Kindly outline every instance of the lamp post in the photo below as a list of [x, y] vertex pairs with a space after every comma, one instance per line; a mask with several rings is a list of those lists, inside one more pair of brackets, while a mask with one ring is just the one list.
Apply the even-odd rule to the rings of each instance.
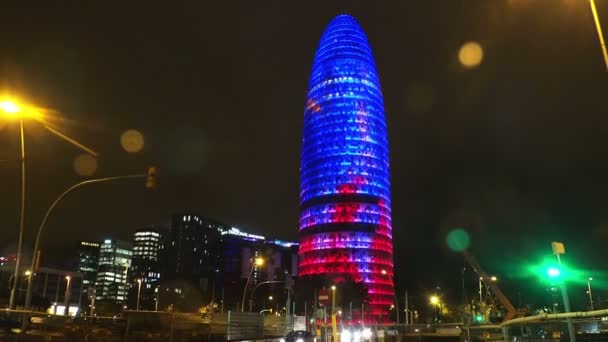
[[592, 311], [594, 310], [593, 299], [592, 295], [591, 282], [594, 279], [591, 277], [589, 277], [587, 283], [588, 287], [588, 291], [590, 306], [590, 310]]
[[156, 293], [155, 300], [155, 311], [158, 311], [159, 296], [160, 294], [159, 290], [159, 286], [157, 285], [155, 289], [155, 295]]
[[[479, 277], [479, 292], [480, 304], [483, 303], [483, 283], [484, 279], [483, 277]], [[489, 280], [493, 282], [495, 282], [498, 280], [496, 276], [491, 276], [485, 280]]]
[[254, 287], [251, 292], [249, 302], [249, 312], [252, 312], [253, 310], [253, 301], [256, 289], [262, 285], [269, 284], [284, 283], [284, 281], [263, 281], [265, 282], [261, 282]]
[[331, 286], [332, 294], [332, 308], [331, 315], [333, 316], [335, 313], [335, 303], [336, 289], [337, 289], [335, 285], [333, 285]]
[[440, 305], [440, 300], [438, 296], [436, 295], [434, 295], [430, 297], [430, 303], [434, 306], [435, 310], [435, 321], [438, 322], [439, 320], [438, 308], [441, 304]]
[[[25, 106], [11, 100], [5, 99], [0, 101], [0, 112], [10, 119], [18, 119], [20, 128], [21, 156], [21, 204], [19, 230], [17, 249], [17, 254], [14, 272], [14, 283], [10, 293], [9, 305], [9, 309], [13, 309], [15, 305], [16, 290], [18, 287], [20, 267], [22, 260], [22, 251], [24, 229], [25, 191], [26, 184], [25, 169], [25, 150], [24, 127], [24, 119], [31, 118], [41, 123], [43, 127], [52, 133], [66, 141], [76, 146], [86, 152], [96, 157], [97, 153], [81, 144], [75, 140], [67, 136], [44, 124], [42, 117], [42, 109], [31, 106]], [[35, 268], [31, 271], [35, 273]]]
[[[394, 291], [395, 292], [394, 297], [395, 301], [396, 317], [396, 324], [399, 324], [400, 319], [399, 314], [398, 298], [396, 293], [398, 292]], [[381, 272], [383, 275], [387, 275], [392, 283], [394, 284], [394, 281], [392, 277], [386, 270], [382, 270]]]
[[67, 281], [66, 286], [65, 295], [64, 293], [65, 316], [68, 316], [69, 314], [70, 293], [71, 278], [69, 275], [65, 277], [66, 281]]
[[136, 310], [139, 311], [140, 307], [140, 297], [141, 291], [142, 279], [137, 279], [138, 286], [137, 295]]
[[[79, 188], [86, 185], [121, 180], [141, 178], [149, 178], [149, 173], [144, 173], [140, 174], [136, 174], [93, 179], [80, 182], [72, 186], [63, 192], [51, 205], [47, 210], [39, 227], [37, 233], [34, 245], [33, 255], [37, 254], [40, 247], [41, 238], [45, 224], [49, 216], [54, 209], [63, 199], [66, 195]], [[31, 303], [32, 291], [31, 280], [27, 287], [25, 303], [25, 307], [29, 308]], [[31, 276], [35, 277], [36, 268], [35, 267]], [[125, 273], [125, 284], [127, 280]], [[126, 265], [127, 269], [128, 271], [128, 265]], [[150, 167], [149, 170], [154, 168]]]
[[482, 285], [483, 287], [482, 282], [483, 278], [481, 277], [479, 277], [479, 298], [480, 306], [482, 302], [483, 304], [483, 298]]
[[244, 289], [242, 299], [241, 312], [244, 312], [245, 301], [246, 293], [252, 274], [255, 268], [255, 267], [262, 266], [264, 263], [264, 259], [260, 257], [257, 257], [252, 264], [251, 269], [248, 276]]

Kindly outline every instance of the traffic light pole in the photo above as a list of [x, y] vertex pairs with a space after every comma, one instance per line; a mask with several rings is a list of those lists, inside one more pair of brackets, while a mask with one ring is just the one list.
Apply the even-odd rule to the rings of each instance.
[[[563, 299], [564, 307], [564, 312], [568, 313], [571, 312], [570, 303], [566, 285], [566, 282], [564, 278], [561, 285], [561, 290]], [[569, 336], [569, 340], [572, 342], [576, 342], [576, 337], [572, 318], [568, 316], [567, 320], [567, 324]], [[561, 269], [561, 263], [560, 254], [556, 253], [558, 264]]]
[[[40, 246], [40, 242], [44, 226], [50, 214], [53, 210], [62, 200], [66, 195], [79, 188], [86, 185], [99, 183], [120, 180], [139, 178], [145, 178], [149, 176], [147, 172], [142, 174], [138, 174], [101, 178], [88, 180], [75, 184], [63, 192], [52, 204], [48, 209], [38, 229], [32, 255], [37, 255]], [[36, 274], [38, 266], [32, 262], [31, 277], [27, 287], [25, 305], [26, 309], [30, 307], [31, 303], [33, 278]]]

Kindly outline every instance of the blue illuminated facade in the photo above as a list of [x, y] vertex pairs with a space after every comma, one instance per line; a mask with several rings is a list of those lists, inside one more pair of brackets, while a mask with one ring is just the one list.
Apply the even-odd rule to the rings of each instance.
[[299, 276], [330, 275], [336, 280], [343, 276], [364, 282], [369, 292], [369, 314], [386, 316], [394, 298], [393, 275], [393, 262], [388, 141], [382, 93], [373, 55], [366, 36], [358, 22], [350, 15], [339, 15], [331, 21], [322, 36], [314, 58], [305, 107], [303, 141], [301, 158], [300, 229]]

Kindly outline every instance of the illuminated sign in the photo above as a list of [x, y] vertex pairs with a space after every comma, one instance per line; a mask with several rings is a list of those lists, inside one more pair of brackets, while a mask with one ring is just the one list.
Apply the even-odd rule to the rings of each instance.
[[222, 231], [221, 234], [223, 235], [227, 235], [225, 234], [243, 237], [251, 239], [260, 240], [265, 240], [265, 237], [260, 235], [251, 234], [244, 232], [240, 231], [238, 228], [232, 227], [228, 230]]

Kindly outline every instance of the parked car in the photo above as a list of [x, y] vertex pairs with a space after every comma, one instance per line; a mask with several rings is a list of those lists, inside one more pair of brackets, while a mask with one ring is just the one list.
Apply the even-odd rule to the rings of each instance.
[[13, 332], [13, 330], [22, 328], [21, 327], [21, 323], [17, 321], [8, 316], [9, 315], [0, 314], [0, 331], [5, 334], [9, 334]]
[[316, 342], [317, 340], [315, 336], [310, 332], [308, 331], [298, 330], [296, 331], [292, 331], [290, 332], [282, 338], [281, 337], [280, 342]]

